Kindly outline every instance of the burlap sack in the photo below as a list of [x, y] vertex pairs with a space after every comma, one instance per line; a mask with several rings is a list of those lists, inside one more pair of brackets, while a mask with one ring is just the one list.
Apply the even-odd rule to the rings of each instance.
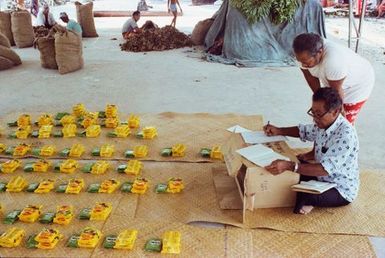
[[85, 37], [98, 37], [95, 27], [93, 13], [93, 4], [94, 3], [90, 2], [84, 5], [79, 2], [75, 2], [77, 14], [77, 20], [80, 25], [82, 29], [82, 36]]
[[15, 45], [12, 32], [11, 25], [11, 13], [9, 12], [0, 12], [0, 33], [3, 33], [8, 39], [11, 45], [13, 46]]
[[4, 34], [0, 32], [0, 46], [8, 47], [9, 48], [11, 47], [10, 43], [8, 39]]
[[191, 39], [194, 45], [203, 45], [206, 35], [212, 24], [214, 20], [215, 19], [208, 19], [198, 22], [194, 29], [192, 33]]
[[83, 67], [82, 46], [82, 40], [80, 36], [74, 32], [70, 31], [66, 31], [64, 32], [57, 32], [55, 35], [55, 52], [56, 60], [60, 74], [64, 74], [72, 72], [80, 69]]
[[32, 25], [31, 16], [31, 14], [27, 11], [16, 11], [18, 12], [13, 12], [11, 15], [11, 23], [12, 31], [15, 43], [18, 48], [22, 48], [29, 47], [33, 46], [34, 38], [34, 33]]
[[0, 56], [0, 71], [2, 70], [6, 70], [12, 68], [14, 65], [12, 61], [6, 58]]
[[36, 45], [38, 49], [40, 52], [40, 56], [41, 64], [43, 68], [52, 69], [58, 69], [58, 66], [56, 61], [55, 50], [55, 39], [52, 37], [39, 37], [36, 41]]
[[14, 65], [20, 65], [22, 63], [20, 58], [12, 49], [2, 46], [0, 46], [0, 57], [3, 57], [12, 61]]

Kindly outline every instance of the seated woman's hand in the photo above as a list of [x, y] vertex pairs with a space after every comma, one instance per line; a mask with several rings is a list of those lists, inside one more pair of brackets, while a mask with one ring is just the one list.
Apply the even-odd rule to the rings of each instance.
[[264, 168], [269, 171], [271, 174], [276, 175], [283, 173], [285, 171], [290, 170], [288, 171], [293, 171], [295, 165], [293, 162], [284, 160], [275, 160], [269, 165]]
[[277, 127], [273, 125], [269, 124], [268, 124], [263, 127], [263, 129], [264, 131], [267, 136], [274, 136], [281, 135], [280, 129]]
[[314, 160], [314, 152], [312, 149], [312, 151], [305, 153], [297, 155], [298, 160], [301, 162], [309, 163], [309, 162]]

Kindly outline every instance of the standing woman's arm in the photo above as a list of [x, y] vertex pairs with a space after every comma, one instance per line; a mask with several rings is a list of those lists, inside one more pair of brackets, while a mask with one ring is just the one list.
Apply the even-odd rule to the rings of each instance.
[[176, 0], [177, 5], [178, 5], [181, 12], [182, 14], [183, 12], [181, 6], [179, 2], [179, 0]]

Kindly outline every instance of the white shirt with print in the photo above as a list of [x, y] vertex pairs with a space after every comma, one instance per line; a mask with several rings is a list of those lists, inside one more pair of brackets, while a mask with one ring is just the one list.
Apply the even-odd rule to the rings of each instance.
[[343, 198], [350, 202], [351, 202], [358, 196], [359, 182], [358, 154], [359, 148], [359, 143], [357, 134], [355, 128], [341, 115], [339, 115], [335, 122], [327, 129], [319, 129], [315, 124], [305, 125], [299, 124], [300, 139], [304, 141], [311, 141], [315, 143], [315, 161], [321, 164], [328, 174], [328, 176], [319, 176], [317, 177], [319, 181], [329, 182], [338, 184], [336, 188]]

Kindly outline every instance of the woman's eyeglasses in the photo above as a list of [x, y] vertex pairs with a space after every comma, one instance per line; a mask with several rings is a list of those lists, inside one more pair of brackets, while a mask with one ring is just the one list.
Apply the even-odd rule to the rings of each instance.
[[307, 112], [308, 115], [315, 118], [319, 119], [325, 116], [330, 110], [329, 110], [324, 113], [320, 115], [316, 114], [314, 114], [312, 108], [310, 108]]

